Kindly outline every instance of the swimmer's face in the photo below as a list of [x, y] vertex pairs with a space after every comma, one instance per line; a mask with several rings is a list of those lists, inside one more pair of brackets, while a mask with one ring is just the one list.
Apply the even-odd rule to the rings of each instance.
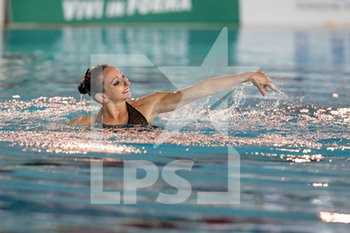
[[110, 101], [115, 101], [126, 100], [131, 97], [131, 93], [129, 89], [130, 82], [129, 81], [125, 75], [118, 69], [113, 66], [108, 66], [110, 67], [105, 68], [103, 72], [104, 89], [104, 93]]

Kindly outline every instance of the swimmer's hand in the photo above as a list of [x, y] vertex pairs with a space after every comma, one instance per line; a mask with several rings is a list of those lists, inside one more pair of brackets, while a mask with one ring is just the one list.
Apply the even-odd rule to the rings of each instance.
[[247, 81], [249, 81], [253, 83], [260, 91], [263, 96], [265, 96], [268, 87], [272, 89], [274, 91], [278, 91], [278, 89], [273, 86], [270, 81], [267, 75], [263, 72], [259, 71], [260, 72], [255, 72], [251, 75], [249, 77]]

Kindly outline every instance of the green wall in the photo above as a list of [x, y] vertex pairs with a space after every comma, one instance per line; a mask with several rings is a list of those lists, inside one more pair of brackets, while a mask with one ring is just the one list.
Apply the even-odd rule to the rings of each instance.
[[132, 22], [140, 23], [149, 22], [163, 22], [161, 23], [174, 22], [205, 23], [239, 23], [239, 0], [9, 0], [10, 4], [10, 22], [15, 23], [89, 23], [112, 22], [121, 22], [119, 23]]

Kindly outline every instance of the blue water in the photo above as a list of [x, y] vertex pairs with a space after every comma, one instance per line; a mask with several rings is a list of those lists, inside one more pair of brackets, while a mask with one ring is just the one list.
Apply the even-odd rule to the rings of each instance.
[[[248, 85], [236, 88], [231, 92], [202, 99], [171, 114], [161, 114], [153, 124], [162, 128], [125, 128], [91, 131], [83, 127], [67, 126], [67, 120], [79, 115], [99, 110], [87, 96], [81, 101], [77, 89], [77, 83], [87, 67], [93, 54], [144, 54], [155, 66], [145, 67], [121, 67], [131, 82], [131, 94], [136, 98], [158, 91], [173, 91], [177, 88], [158, 68], [164, 66], [200, 66], [220, 32], [220, 29], [205, 30], [201, 29], [109, 28], [66, 28], [54, 30], [5, 30], [1, 32], [0, 55], [0, 226], [0, 232], [177, 232], [182, 231], [205, 232], [348, 232], [350, 219], [350, 142], [350, 32], [346, 30], [263, 30], [253, 29], [229, 30], [228, 51], [229, 65], [245, 71], [261, 69], [271, 76], [272, 82], [284, 93], [269, 93], [266, 98], [261, 97], [256, 88]], [[97, 161], [103, 161], [104, 191], [122, 191], [123, 177], [123, 160], [151, 160], [160, 170], [168, 163], [177, 159], [187, 159], [195, 162], [192, 170], [179, 173], [192, 183], [192, 194], [187, 202], [174, 205], [161, 204], [155, 201], [159, 192], [175, 193], [174, 188], [160, 179], [156, 184], [138, 192], [138, 203], [134, 205], [96, 205], [90, 203], [90, 164]], [[227, 166], [228, 146], [233, 148], [240, 154], [240, 205], [196, 205], [196, 192], [201, 191], [227, 191]], [[203, 78], [193, 73], [191, 79], [179, 77], [177, 85], [193, 83]], [[158, 147], [154, 147], [163, 133], [168, 131], [173, 134]], [[202, 111], [210, 106], [214, 107], [210, 114]], [[95, 134], [103, 139], [95, 140]]]

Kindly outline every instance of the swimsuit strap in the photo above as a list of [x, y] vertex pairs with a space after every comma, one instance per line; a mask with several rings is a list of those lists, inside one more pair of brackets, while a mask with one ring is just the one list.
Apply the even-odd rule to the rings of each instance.
[[[127, 102], [126, 102], [128, 114], [128, 123], [126, 124], [139, 125], [147, 125], [149, 124], [147, 120], [142, 113], [141, 113], [131, 105]], [[102, 107], [99, 111], [94, 124], [102, 124]], [[102, 126], [108, 126], [103, 124]]]

